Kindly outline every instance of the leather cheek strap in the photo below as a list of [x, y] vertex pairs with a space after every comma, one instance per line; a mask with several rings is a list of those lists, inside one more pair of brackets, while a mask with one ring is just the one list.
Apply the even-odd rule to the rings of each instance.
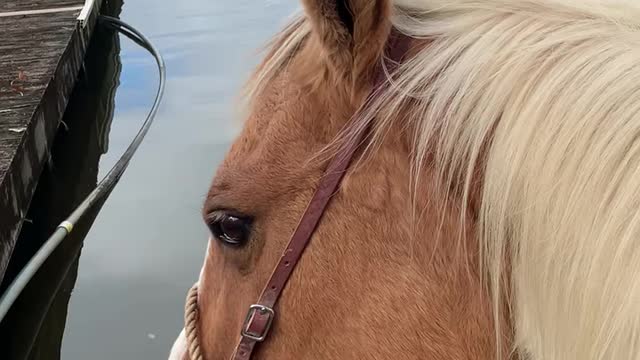
[[[265, 340], [275, 317], [274, 308], [304, 250], [308, 244], [326, 209], [331, 198], [336, 192], [341, 181], [355, 154], [368, 133], [368, 128], [362, 128], [341, 147], [326, 169], [317, 188], [287, 246], [274, 270], [257, 303], [251, 306], [243, 324], [241, 338], [235, 350], [231, 360], [250, 360], [257, 344]], [[401, 61], [409, 48], [409, 39], [393, 30], [387, 43], [388, 59], [385, 59], [387, 69], [390, 73]], [[385, 70], [379, 67], [376, 73], [374, 86], [365, 106], [386, 83]]]

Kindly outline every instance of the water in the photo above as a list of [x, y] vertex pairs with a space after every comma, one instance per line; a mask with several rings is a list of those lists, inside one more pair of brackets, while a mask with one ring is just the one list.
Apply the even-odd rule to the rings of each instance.
[[[189, 0], [173, 1], [137, 0], [124, 3], [120, 18], [144, 32], [163, 54], [168, 68], [165, 99], [155, 123], [124, 176], [102, 209], [85, 238], [77, 272], [77, 279], [70, 298], [62, 342], [61, 358], [67, 360], [92, 359], [166, 359], [171, 345], [181, 328], [184, 297], [189, 286], [196, 280], [203, 260], [208, 233], [200, 217], [200, 208], [215, 169], [239, 129], [238, 120], [235, 116], [234, 101], [240, 87], [258, 60], [257, 51], [284, 23], [299, 6], [295, 0], [231, 0], [227, 1]], [[155, 64], [149, 55], [130, 41], [122, 37], [120, 59], [122, 63], [107, 151], [100, 159], [98, 179], [102, 178], [124, 150], [141, 124], [154, 96], [157, 79]]]

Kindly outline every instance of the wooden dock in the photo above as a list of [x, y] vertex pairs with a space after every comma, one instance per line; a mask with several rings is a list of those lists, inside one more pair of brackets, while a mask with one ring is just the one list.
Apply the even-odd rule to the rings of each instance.
[[96, 0], [83, 27], [77, 19], [85, 2], [84, 0], [0, 0], [0, 280], [2, 280], [19, 234], [41, 173], [49, 157], [49, 151], [79, 73], [96, 20], [101, 1]]

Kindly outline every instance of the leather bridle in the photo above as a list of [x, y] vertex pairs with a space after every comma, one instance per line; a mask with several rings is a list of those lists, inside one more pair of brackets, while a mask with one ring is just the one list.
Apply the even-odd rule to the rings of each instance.
[[[258, 344], [266, 339], [276, 315], [275, 306], [285, 286], [301, 257], [324, 213], [332, 197], [338, 189], [340, 183], [355, 154], [368, 133], [369, 128], [362, 128], [345, 142], [331, 161], [325, 171], [317, 188], [278, 263], [257, 302], [251, 305], [243, 322], [240, 339], [231, 358], [233, 360], [249, 360]], [[374, 85], [365, 103], [365, 107], [386, 84], [387, 79], [385, 70], [392, 72], [408, 51], [409, 39], [393, 29], [386, 45], [385, 68], [380, 64], [376, 70]], [[189, 353], [191, 360], [201, 360], [197, 331], [197, 287], [194, 287], [190, 293], [187, 302], [185, 319], [187, 323], [196, 324], [186, 329]]]

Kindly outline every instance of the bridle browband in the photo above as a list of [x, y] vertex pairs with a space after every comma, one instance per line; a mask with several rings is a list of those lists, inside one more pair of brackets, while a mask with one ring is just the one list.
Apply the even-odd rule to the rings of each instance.
[[[359, 130], [342, 145], [327, 167], [316, 190], [270, 278], [256, 303], [250, 306], [242, 326], [241, 337], [230, 360], [249, 360], [258, 344], [266, 339], [276, 315], [274, 308], [292, 273], [301, 257], [324, 213], [332, 197], [337, 191], [341, 181], [357, 151], [369, 131], [365, 126]], [[391, 73], [402, 60], [408, 50], [409, 44], [409, 38], [392, 29], [386, 45], [385, 68], [380, 65], [376, 69], [374, 85], [365, 103], [365, 107], [386, 84], [386, 70]], [[197, 285], [193, 286], [188, 295], [185, 310], [185, 330], [189, 355], [191, 360], [202, 360], [197, 331], [198, 325]]]

